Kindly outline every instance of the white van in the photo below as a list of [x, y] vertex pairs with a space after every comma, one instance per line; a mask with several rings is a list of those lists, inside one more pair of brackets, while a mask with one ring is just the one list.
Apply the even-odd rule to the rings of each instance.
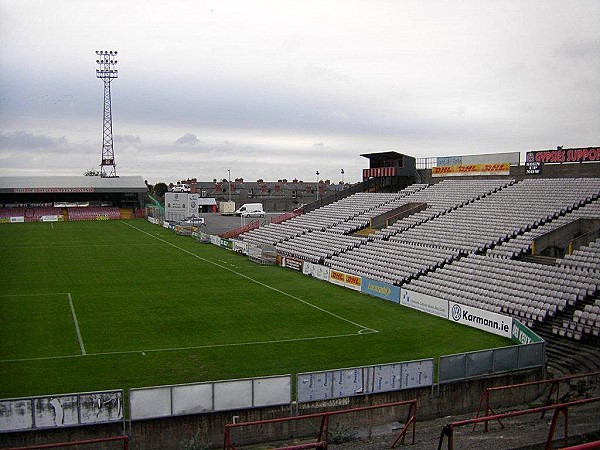
[[248, 204], [243, 204], [240, 208], [235, 211], [236, 216], [251, 217], [265, 217], [265, 212], [264, 212], [262, 203], [246, 203]]

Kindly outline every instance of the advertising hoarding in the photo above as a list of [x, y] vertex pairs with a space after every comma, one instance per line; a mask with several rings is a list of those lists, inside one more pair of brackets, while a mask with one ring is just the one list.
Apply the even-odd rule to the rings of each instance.
[[364, 293], [387, 300], [395, 303], [399, 303], [400, 299], [400, 288], [396, 286], [386, 283], [368, 278], [362, 276], [362, 280], [361, 291]]
[[449, 315], [448, 301], [446, 300], [429, 295], [405, 289], [401, 289], [400, 304], [407, 307], [419, 310], [428, 314], [448, 319]]
[[302, 269], [304, 274], [314, 277], [321, 280], [325, 280], [325, 281], [329, 280], [330, 275], [330, 271], [329, 267], [309, 262], [305, 262]]
[[506, 316], [477, 308], [449, 301], [449, 320], [485, 331], [491, 333], [505, 337], [512, 338], [512, 329], [513, 321], [511, 317]]
[[586, 148], [574, 148], [566, 149], [558, 148], [555, 150], [547, 150], [526, 152], [526, 161], [529, 163], [569, 163], [592, 162], [600, 161], [600, 147], [590, 147]]
[[468, 164], [448, 166], [440, 166], [432, 168], [432, 177], [470, 176], [510, 175], [510, 164], [506, 162], [502, 163], [480, 164]]

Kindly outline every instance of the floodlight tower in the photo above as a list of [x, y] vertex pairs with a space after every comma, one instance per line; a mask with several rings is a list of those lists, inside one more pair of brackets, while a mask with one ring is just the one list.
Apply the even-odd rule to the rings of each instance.
[[113, 145], [112, 120], [110, 83], [114, 79], [118, 77], [118, 72], [115, 68], [117, 51], [96, 51], [98, 58], [96, 61], [99, 67], [96, 70], [96, 77], [102, 79], [104, 83], [104, 97], [103, 120], [103, 143], [100, 176], [111, 178], [117, 177]]

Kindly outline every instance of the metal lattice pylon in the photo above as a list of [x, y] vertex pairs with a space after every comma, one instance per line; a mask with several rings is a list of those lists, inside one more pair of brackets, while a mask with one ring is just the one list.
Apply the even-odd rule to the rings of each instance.
[[97, 51], [98, 58], [96, 62], [100, 66], [96, 71], [96, 76], [104, 81], [103, 132], [103, 141], [100, 176], [103, 177], [117, 177], [113, 144], [112, 123], [111, 93], [110, 84], [112, 80], [118, 77], [118, 71], [114, 68], [117, 63], [116, 56], [118, 51]]

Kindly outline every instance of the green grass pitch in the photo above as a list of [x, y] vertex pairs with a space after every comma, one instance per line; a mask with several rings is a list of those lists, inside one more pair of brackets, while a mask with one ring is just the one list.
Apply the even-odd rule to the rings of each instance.
[[273, 375], [397, 362], [510, 345], [508, 340], [371, 297], [279, 267], [258, 265], [239, 255], [209, 244], [202, 244], [141, 220], [132, 221], [31, 223], [0, 226], [0, 323], [0, 398], [128, 388]]

